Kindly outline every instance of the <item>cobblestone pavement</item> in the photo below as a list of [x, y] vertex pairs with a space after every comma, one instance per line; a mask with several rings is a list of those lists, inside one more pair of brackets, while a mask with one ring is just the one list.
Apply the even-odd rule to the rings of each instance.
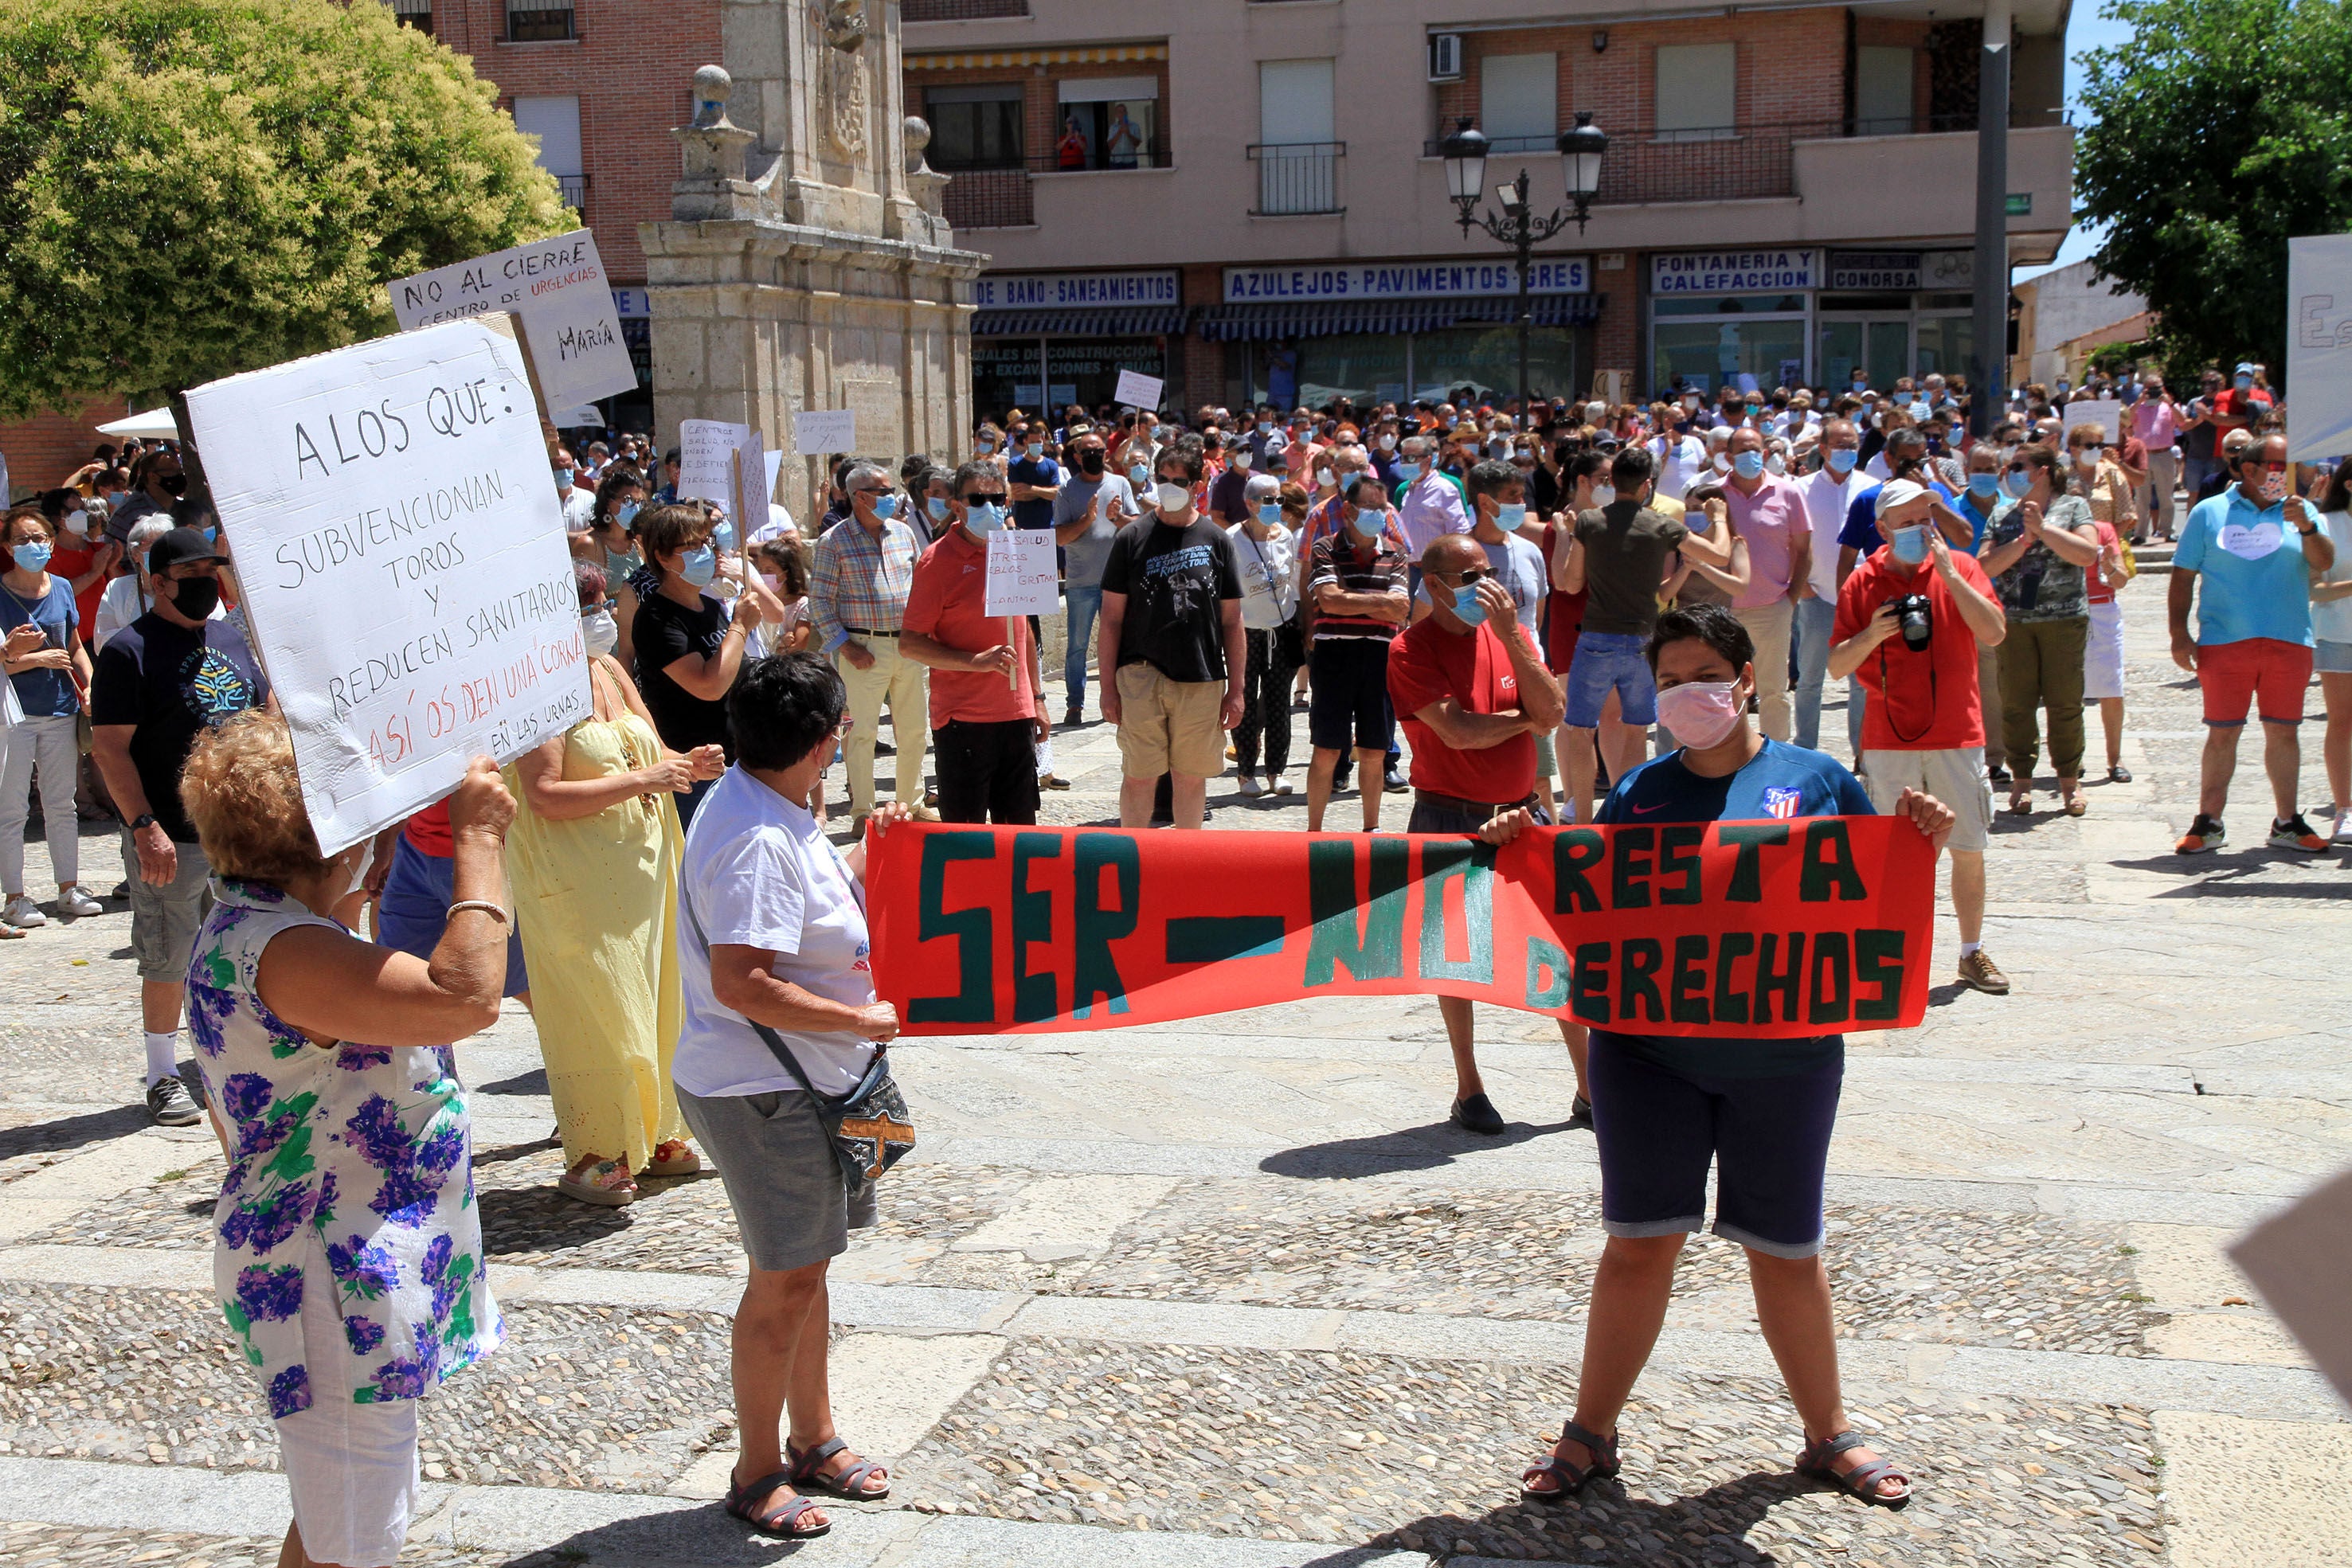
[[[1564, 1128], [1573, 1081], [1547, 1019], [1481, 1009], [1481, 1060], [1511, 1132], [1487, 1143], [1443, 1124], [1451, 1074], [1435, 1007], [1410, 998], [1284, 1005], [1170, 1027], [903, 1045], [898, 1054], [924, 1141], [835, 1270], [835, 1393], [845, 1435], [897, 1471], [888, 1504], [837, 1509], [834, 1535], [796, 1552], [751, 1539], [713, 1506], [733, 1453], [726, 1333], [743, 1264], [717, 1180], [659, 1182], [626, 1211], [589, 1210], [553, 1195], [561, 1159], [530, 1019], [517, 1011], [459, 1053], [478, 1114], [475, 1176], [508, 1346], [425, 1406], [425, 1505], [404, 1562], [447, 1564], [1073, 1563], [1414, 1568], [1498, 1559], [1612, 1565], [2352, 1564], [2352, 1521], [2337, 1499], [2352, 1425], [2219, 1252], [2230, 1235], [2352, 1156], [2352, 984], [2337, 961], [2352, 864], [2242, 848], [2184, 864], [2168, 849], [2188, 817], [2201, 729], [2161, 643], [2160, 578], [2129, 596], [2132, 785], [2094, 785], [2090, 816], [2000, 820], [1988, 944], [2018, 983], [2008, 999], [1940, 987], [1922, 1029], [1853, 1040], [1831, 1173], [1829, 1258], [1853, 1418], [1921, 1483], [1903, 1513], [1867, 1509], [1790, 1474], [1797, 1425], [1759, 1338], [1738, 1249], [1704, 1235], [1686, 1249], [1665, 1335], [1624, 1419], [1626, 1475], [1564, 1506], [1522, 1506], [1515, 1481], [1567, 1411], [1600, 1233], [1591, 1140]], [[124, 906], [0, 950], [0, 1562], [273, 1563], [286, 1509], [275, 1440], [210, 1295], [209, 1222], [221, 1165], [205, 1129], [152, 1130], [134, 1103], [139, 1049]], [[1059, 736], [1051, 821], [1115, 816], [1114, 737], [1092, 723]], [[1300, 798], [1243, 801], [1226, 779], [1211, 791], [1217, 830], [1300, 827]], [[102, 892], [121, 875], [111, 834], [85, 832], [86, 877]], [[2249, 762], [2231, 824], [2241, 844], [2259, 836]]]

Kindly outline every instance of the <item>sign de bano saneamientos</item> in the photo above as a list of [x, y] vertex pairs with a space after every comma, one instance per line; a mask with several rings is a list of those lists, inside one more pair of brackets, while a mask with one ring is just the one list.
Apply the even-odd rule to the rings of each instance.
[[1129, 306], [1177, 306], [1182, 301], [1178, 275], [1173, 269], [1110, 273], [1060, 273], [1021, 275], [985, 275], [973, 280], [972, 305], [981, 309], [1034, 308], [1090, 308]]
[[[1360, 300], [1500, 297], [1517, 294], [1518, 283], [1516, 263], [1506, 259], [1488, 262], [1389, 262], [1280, 267], [1236, 267], [1224, 269], [1222, 298], [1227, 303], [1318, 300]], [[1581, 294], [1591, 291], [1589, 256], [1538, 256], [1531, 260], [1528, 285], [1531, 294]]]
[[1820, 252], [1811, 248], [1764, 248], [1758, 249], [1661, 253], [1651, 257], [1651, 288], [1654, 295], [1769, 293], [1810, 290], [1820, 287]]

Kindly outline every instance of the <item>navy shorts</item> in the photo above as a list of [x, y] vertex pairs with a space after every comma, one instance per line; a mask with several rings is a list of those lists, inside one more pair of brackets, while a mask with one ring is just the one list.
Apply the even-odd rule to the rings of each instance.
[[1309, 734], [1313, 747], [1345, 752], [1351, 748], [1388, 751], [1392, 733], [1386, 680], [1391, 644], [1383, 639], [1332, 636], [1315, 642], [1311, 647]]
[[[454, 902], [454, 858], [429, 855], [417, 849], [404, 831], [396, 840], [393, 864], [378, 903], [378, 943], [429, 961], [445, 931], [447, 907]], [[507, 968], [503, 995], [512, 998], [528, 990], [529, 983], [518, 924], [509, 931]]]
[[1620, 693], [1622, 722], [1641, 728], [1655, 723], [1656, 684], [1645, 653], [1647, 640], [1642, 636], [1583, 632], [1579, 634], [1567, 676], [1565, 725], [1579, 729], [1596, 729], [1600, 725], [1607, 695], [1612, 689]]
[[1797, 1072], [1764, 1077], [1729, 1077], [1680, 1071], [1638, 1055], [1622, 1036], [1597, 1029], [1591, 1032], [1588, 1073], [1601, 1175], [1604, 1229], [1612, 1236], [1640, 1238], [1697, 1232], [1704, 1223], [1709, 1164], [1717, 1168], [1716, 1234], [1769, 1255], [1798, 1260], [1821, 1250], [1825, 1166], [1842, 1085], [1843, 1051]]

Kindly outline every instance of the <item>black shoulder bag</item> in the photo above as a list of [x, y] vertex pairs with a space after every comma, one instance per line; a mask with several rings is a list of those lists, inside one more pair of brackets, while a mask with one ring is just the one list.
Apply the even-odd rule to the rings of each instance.
[[[783, 1040], [770, 1027], [747, 1018], [746, 1021], [805, 1092], [831, 1138], [849, 1191], [855, 1193], [868, 1181], [877, 1180], [916, 1145], [916, 1130], [903, 1098], [892, 1076], [885, 1044], [877, 1044], [871, 1062], [856, 1085], [846, 1095], [832, 1096], [818, 1092]], [[680, 903], [708, 958], [709, 942], [681, 881]]]

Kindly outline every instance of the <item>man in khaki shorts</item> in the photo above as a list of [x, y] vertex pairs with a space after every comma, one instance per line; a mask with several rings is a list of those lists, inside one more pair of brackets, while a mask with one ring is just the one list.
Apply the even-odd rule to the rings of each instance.
[[1101, 686], [1103, 717], [1117, 727], [1122, 759], [1121, 824], [1131, 829], [1149, 825], [1158, 777], [1170, 774], [1174, 827], [1197, 830], [1204, 822], [1206, 779], [1223, 771], [1224, 735], [1240, 724], [1247, 646], [1233, 547], [1224, 530], [1194, 508], [1202, 470], [1202, 447], [1189, 438], [1158, 455], [1153, 507], [1112, 540], [1103, 571], [1097, 669], [1117, 674]]

